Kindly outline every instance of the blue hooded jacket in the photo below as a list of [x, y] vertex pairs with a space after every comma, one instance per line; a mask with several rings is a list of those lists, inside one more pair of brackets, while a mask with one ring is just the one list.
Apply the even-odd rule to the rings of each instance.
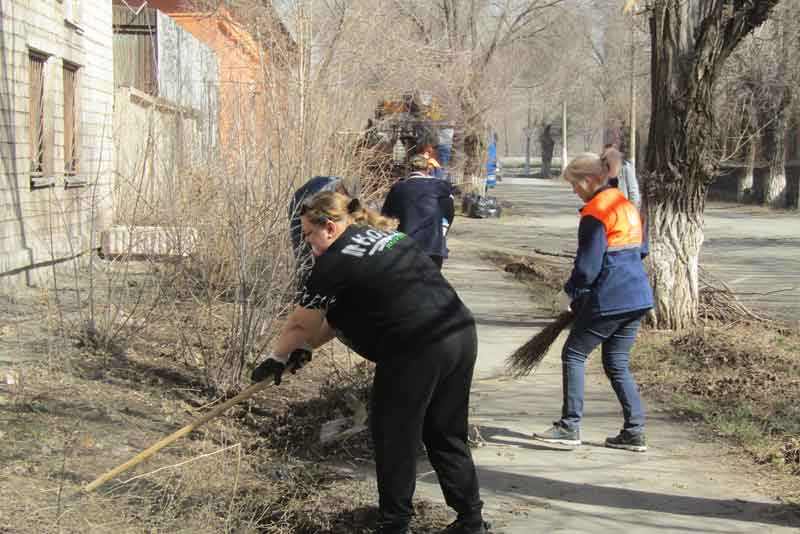
[[382, 214], [399, 220], [398, 230], [413, 238], [427, 255], [447, 258], [448, 252], [443, 227], [443, 220], [447, 221], [448, 225], [452, 223], [454, 215], [454, 206], [450, 183], [429, 176], [412, 177], [394, 184], [388, 193], [382, 209]]
[[642, 260], [648, 254], [641, 219], [637, 210], [618, 189], [607, 186], [600, 189], [588, 203], [582, 208], [578, 234], [578, 247], [571, 276], [565, 286], [565, 292], [582, 307], [589, 306], [592, 314], [614, 315], [653, 308], [653, 294]]

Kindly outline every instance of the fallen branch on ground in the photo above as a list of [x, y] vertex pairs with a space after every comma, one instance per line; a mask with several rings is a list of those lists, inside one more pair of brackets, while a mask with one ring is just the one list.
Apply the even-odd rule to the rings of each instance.
[[570, 254], [558, 252], [553, 252], [542, 250], [543, 249], [534, 248], [533, 251], [538, 254], [548, 256], [559, 257], [571, 259], [574, 259], [574, 254]]
[[745, 320], [750, 320], [762, 322], [772, 322], [771, 320], [752, 311], [745, 306], [725, 282], [716, 278], [701, 267], [698, 276], [700, 284], [698, 314], [703, 320], [719, 321], [724, 323]]

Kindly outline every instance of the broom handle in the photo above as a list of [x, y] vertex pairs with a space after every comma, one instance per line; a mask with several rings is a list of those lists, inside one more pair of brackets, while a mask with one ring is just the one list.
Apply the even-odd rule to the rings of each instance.
[[179, 430], [161, 440], [124, 463], [102, 475], [83, 488], [86, 493], [91, 492], [111, 479], [137, 465], [171, 443], [184, 436], [221, 414], [236, 404], [250, 397], [273, 383], [271, 380], [264, 380], [251, 385], [235, 396]]

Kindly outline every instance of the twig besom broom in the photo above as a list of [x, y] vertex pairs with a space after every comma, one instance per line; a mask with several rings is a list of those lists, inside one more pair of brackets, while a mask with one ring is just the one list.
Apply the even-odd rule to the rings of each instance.
[[572, 323], [576, 315], [574, 311], [568, 310], [563, 312], [549, 325], [535, 335], [527, 342], [512, 353], [506, 360], [506, 365], [511, 375], [515, 377], [523, 377], [534, 371], [539, 365], [553, 343], [564, 329]]

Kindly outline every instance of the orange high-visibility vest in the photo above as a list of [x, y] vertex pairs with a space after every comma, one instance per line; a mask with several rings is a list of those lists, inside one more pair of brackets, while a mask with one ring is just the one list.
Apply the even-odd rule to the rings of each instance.
[[592, 216], [604, 224], [606, 232], [607, 242], [609, 252], [642, 246], [643, 240], [642, 222], [637, 209], [617, 188], [611, 187], [596, 194], [581, 211], [581, 217]]

